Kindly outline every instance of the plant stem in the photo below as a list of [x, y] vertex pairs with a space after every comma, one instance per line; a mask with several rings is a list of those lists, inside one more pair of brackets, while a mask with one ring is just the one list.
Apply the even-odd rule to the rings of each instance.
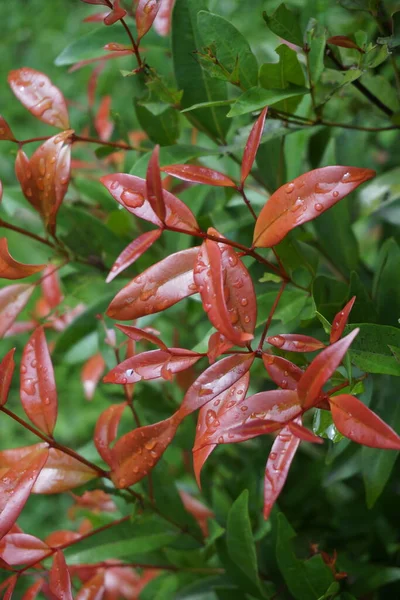
[[53, 243], [46, 239], [38, 235], [19, 227], [0, 219], [0, 226], [19, 233], [25, 236], [35, 240], [41, 243], [54, 249], [55, 247]]
[[138, 47], [133, 37], [131, 32], [124, 19], [123, 18], [120, 20], [129, 38], [132, 45], [133, 51], [136, 57], [137, 62], [138, 64], [138, 68], [141, 69], [143, 68], [143, 64], [139, 51]]
[[272, 306], [267, 320], [257, 349], [257, 352], [261, 352], [268, 330], [272, 321], [273, 316], [277, 308], [278, 304], [287, 284], [287, 280], [283, 280], [277, 295]]
[[243, 186], [239, 186], [238, 185], [237, 190], [241, 195], [244, 201], [250, 212], [255, 220], [257, 220], [257, 216], [247, 197], [245, 192]]
[[77, 135], [73, 134], [72, 138], [72, 142], [81, 142], [92, 143], [106, 146], [118, 149], [127, 150], [137, 150], [132, 146], [123, 142], [113, 142], [105, 141], [95, 138]]

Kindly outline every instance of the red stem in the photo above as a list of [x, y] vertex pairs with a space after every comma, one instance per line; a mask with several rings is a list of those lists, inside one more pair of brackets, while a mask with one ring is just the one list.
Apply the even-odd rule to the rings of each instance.
[[274, 314], [276, 310], [279, 303], [281, 297], [287, 284], [287, 280], [283, 280], [280, 287], [279, 291], [276, 297], [272, 306], [267, 320], [258, 346], [257, 351], [261, 352], [266, 336]]
[[23, 235], [31, 238], [39, 242], [52, 248], [55, 247], [53, 243], [48, 240], [44, 238], [17, 226], [11, 224], [0, 219], [0, 227], [4, 227], [8, 229], [19, 233]]

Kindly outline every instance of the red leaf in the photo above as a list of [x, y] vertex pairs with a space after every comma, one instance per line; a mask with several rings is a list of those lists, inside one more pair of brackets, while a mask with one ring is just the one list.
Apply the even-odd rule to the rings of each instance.
[[224, 244], [219, 244], [210, 240], [206, 240], [200, 249], [194, 271], [194, 280], [200, 292], [204, 308], [211, 322], [225, 337], [236, 345], [243, 346], [252, 338], [256, 320], [256, 302], [253, 285], [247, 270], [237, 256], [233, 249]]
[[375, 171], [353, 167], [341, 166], [328, 166], [308, 172], [281, 187], [273, 193], [262, 210], [257, 220], [254, 232], [253, 245], [257, 247], [271, 247], [279, 243], [292, 229], [317, 217], [350, 193], [361, 184], [375, 176]]
[[51, 592], [58, 600], [73, 600], [70, 575], [65, 560], [62, 550], [57, 550], [54, 555], [52, 567], [50, 571], [49, 586]]
[[195, 518], [199, 525], [205, 537], [209, 536], [208, 535], [208, 529], [207, 522], [208, 518], [215, 518], [214, 512], [197, 499], [192, 496], [183, 490], [178, 490], [181, 499], [185, 510], [189, 513]]
[[102, 98], [101, 102], [95, 117], [94, 122], [95, 128], [101, 140], [105, 141], [109, 140], [112, 134], [114, 127], [114, 123], [110, 119], [111, 96], [107, 95]]
[[99, 570], [96, 574], [87, 581], [85, 583], [76, 596], [75, 600], [102, 600], [106, 591], [105, 582], [105, 574], [104, 570]]
[[310, 408], [318, 398], [324, 385], [339, 366], [352, 342], [360, 330], [356, 328], [344, 338], [323, 350], [310, 364], [302, 376], [298, 384], [298, 393], [300, 401], [305, 409]]
[[154, 22], [154, 28], [160, 36], [166, 36], [170, 33], [171, 24], [172, 12], [175, 0], [161, 0], [161, 6]]
[[356, 43], [346, 36], [342, 36], [338, 35], [340, 36], [333, 36], [328, 39], [327, 40], [327, 44], [334, 45], [340, 47], [355, 49], [360, 53], [364, 53], [364, 52]]
[[16, 139], [10, 127], [2, 115], [0, 115], [0, 140], [9, 141], [16, 141]]
[[257, 119], [252, 128], [246, 144], [243, 156], [241, 168], [241, 187], [243, 185], [250, 172], [255, 159], [263, 131], [268, 110], [268, 106], [263, 109], [263, 110]]
[[33, 488], [33, 493], [42, 494], [51, 494], [64, 492], [84, 484], [98, 476], [98, 473], [83, 463], [63, 452], [52, 447], [49, 451], [49, 457]]
[[208, 457], [218, 444], [216, 443], [203, 446], [203, 442], [207, 437], [210, 429], [217, 429], [222, 424], [220, 422], [230, 418], [227, 413], [231, 411], [235, 405], [241, 406], [246, 395], [250, 379], [249, 371], [231, 387], [227, 389], [215, 398], [210, 409], [208, 404], [202, 407], [199, 412], [196, 431], [196, 436], [193, 449], [193, 465], [197, 483], [201, 488], [200, 476], [203, 465]]
[[138, 328], [131, 326], [127, 326], [116, 324], [116, 327], [131, 339], [135, 341], [139, 341], [145, 339], [151, 343], [156, 345], [166, 352], [168, 352], [167, 346], [154, 334], [150, 332], [143, 329]]
[[210, 364], [213, 364], [218, 357], [226, 351], [230, 349], [234, 344], [230, 341], [225, 338], [221, 333], [215, 332], [210, 336], [208, 344], [208, 349], [207, 354]]
[[[151, 222], [156, 226], [161, 227], [162, 223], [146, 198], [147, 194], [146, 180], [135, 176], [121, 173], [103, 176], [99, 179], [115, 199], [130, 212], [138, 217]], [[195, 218], [191, 211], [183, 202], [167, 191], [163, 189], [163, 197], [166, 213], [165, 220], [166, 226], [176, 227], [191, 232], [198, 232], [199, 228]]]
[[66, 530], [58, 530], [60, 531], [55, 531], [50, 534], [45, 538], [45, 542], [52, 548], [54, 548], [68, 544], [80, 538], [82, 536], [78, 532]]
[[266, 466], [264, 484], [264, 519], [268, 519], [272, 508], [280, 493], [284, 485], [292, 462], [300, 442], [300, 439], [291, 433], [288, 427], [284, 427], [278, 435], [273, 444]]
[[100, 62], [104, 63], [106, 61], [115, 59], [120, 58], [123, 56], [127, 56], [132, 54], [132, 48], [124, 52], [122, 51], [118, 54], [114, 53], [108, 54], [90, 59], [79, 61], [73, 65], [68, 69], [68, 73], [74, 72], [84, 67], [95, 63]]
[[124, 402], [124, 403], [112, 405], [101, 413], [96, 424], [94, 436], [94, 443], [98, 452], [104, 461], [112, 467], [113, 462], [113, 455], [110, 446], [117, 436], [118, 427], [124, 410], [128, 403]]
[[115, 52], [122, 52], [126, 53], [128, 50], [130, 54], [131, 53], [133, 52], [132, 48], [130, 46], [112, 42], [110, 43], [109, 43], [104, 46], [104, 50]]
[[131, 265], [150, 248], [157, 239], [161, 236], [162, 231], [161, 228], [144, 233], [134, 240], [123, 250], [114, 263], [108, 276], [107, 277], [106, 282], [108, 283], [114, 279], [119, 274]]
[[178, 348], [170, 348], [166, 350], [154, 350], [141, 353], [129, 358], [118, 365], [109, 372], [102, 380], [106, 383], [131, 384], [143, 380], [150, 380], [162, 377], [169, 378], [165, 371], [166, 370], [171, 374], [187, 369], [198, 361], [203, 355], [189, 350]]
[[112, 450], [112, 480], [117, 488], [124, 488], [133, 485], [145, 477], [155, 466], [172, 440], [176, 432], [177, 428], [183, 417], [178, 412], [167, 419], [160, 422], [143, 427], [138, 428], [126, 434], [119, 439]]
[[202, 184], [221, 187], [236, 187], [236, 183], [224, 174], [212, 169], [206, 167], [186, 164], [175, 164], [173, 165], [165, 166], [161, 168], [161, 171], [165, 172], [172, 176], [185, 181]]
[[136, 9], [135, 15], [137, 31], [138, 35], [137, 42], [148, 32], [156, 17], [161, 4], [161, 0], [139, 0]]
[[7, 238], [0, 238], [0, 278], [13, 280], [28, 277], [44, 269], [46, 265], [31, 265], [20, 263], [12, 258], [9, 252]]
[[14, 94], [25, 107], [38, 119], [46, 123], [62, 129], [68, 129], [69, 125], [69, 121], [68, 112], [64, 96], [58, 88], [52, 84], [51, 80], [47, 76], [40, 72], [27, 67], [24, 67], [17, 70], [11, 71], [8, 76], [8, 82]]
[[45, 542], [34, 536], [23, 533], [9, 533], [0, 540], [0, 557], [11, 566], [33, 563], [40, 560], [49, 554], [50, 548]]
[[104, 24], [108, 26], [110, 26], [117, 22], [119, 20], [125, 17], [127, 13], [127, 11], [121, 8], [120, 5], [120, 0], [114, 0], [113, 8], [111, 12], [104, 18]]
[[331, 329], [330, 338], [330, 342], [331, 344], [339, 340], [343, 332], [348, 320], [351, 311], [357, 296], [353, 296], [350, 300], [340, 312], [336, 314], [333, 320]]
[[2, 598], [4, 600], [11, 600], [14, 589], [18, 580], [16, 575], [14, 575], [8, 579], [1, 585], [0, 590], [2, 590], [4, 584], [8, 583], [7, 587], [5, 588], [5, 592]]
[[0, 289], [0, 338], [4, 336], [7, 331], [13, 324], [18, 315], [26, 305], [35, 288], [33, 285], [25, 284], [14, 284]]
[[53, 367], [45, 337], [43, 327], [39, 327], [34, 332], [25, 347], [23, 353], [20, 366], [21, 380], [20, 392], [22, 405], [26, 414], [32, 422], [45, 433], [51, 436], [57, 419], [57, 393]]
[[254, 360], [254, 353], [249, 353], [241, 354], [239, 353], [228, 356], [213, 364], [202, 373], [190, 387], [187, 391], [179, 411], [182, 418], [197, 410], [231, 387], [248, 372]]
[[81, 374], [81, 379], [84, 389], [84, 393], [86, 400], [92, 400], [93, 397], [98, 384], [103, 374], [106, 365], [101, 353], [97, 353], [87, 360], [84, 365]]
[[34, 600], [38, 597], [37, 596], [41, 590], [45, 582], [44, 579], [40, 578], [32, 585], [27, 589], [22, 598], [22, 600]]
[[62, 301], [64, 297], [61, 290], [59, 280], [58, 270], [57, 266], [53, 265], [48, 265], [44, 271], [41, 281], [41, 285], [44, 298], [48, 306], [51, 310], [57, 308]]
[[263, 353], [262, 358], [266, 369], [273, 382], [283, 389], [295, 390], [303, 372], [298, 366], [282, 357], [269, 354]]
[[288, 427], [291, 433], [297, 437], [302, 441], [313, 443], [323, 444], [324, 440], [321, 438], [315, 435], [310, 431], [295, 421], [289, 422]]
[[[154, 149], [148, 164], [146, 178], [147, 198], [154, 212], [160, 220], [160, 221], [164, 223], [166, 214], [164, 199], [164, 194], [161, 180], [159, 162], [159, 146], [157, 145]], [[152, 2], [152, 0], [147, 1]]]
[[25, 504], [31, 492], [33, 486], [38, 476], [48, 457], [48, 448], [47, 447], [35, 450], [19, 461], [17, 465], [6, 470], [2, 475], [0, 481], [0, 539], [8, 532], [17, 519]]
[[282, 334], [269, 337], [267, 337], [267, 342], [272, 345], [282, 350], [294, 352], [313, 352], [326, 346], [323, 343], [316, 339], [309, 336], [298, 334]]
[[334, 423], [340, 433], [350, 439], [360, 444], [371, 447], [386, 449], [400, 450], [400, 438], [395, 431], [359, 400], [355, 397], [347, 394], [334, 396], [329, 399]]
[[0, 364], [0, 406], [4, 406], [7, 401], [10, 387], [15, 366], [14, 356], [15, 348], [13, 348], [5, 355]]
[[118, 293], [107, 309], [107, 315], [113, 319], [129, 320], [162, 311], [178, 302], [184, 298], [198, 292], [193, 279], [193, 270], [199, 249], [199, 247], [194, 247], [171, 255], [152, 266], [135, 278]]

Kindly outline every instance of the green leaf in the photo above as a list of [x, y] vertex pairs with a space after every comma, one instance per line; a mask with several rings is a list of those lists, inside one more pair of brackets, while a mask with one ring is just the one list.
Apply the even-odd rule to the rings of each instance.
[[297, 240], [291, 231], [283, 241], [276, 245], [275, 249], [284, 267], [295, 283], [308, 288], [316, 275], [319, 259], [317, 251], [310, 246]]
[[140, 125], [154, 143], [164, 146], [173, 145], [179, 137], [179, 116], [177, 110], [164, 104], [162, 110], [156, 114], [150, 110], [147, 105], [136, 101], [135, 104], [136, 115]]
[[[279, 57], [279, 62], [264, 64], [260, 67], [260, 85], [266, 89], [284, 89], [288, 87], [292, 84], [299, 86], [305, 86], [305, 81], [303, 71], [296, 52], [283, 43], [275, 51]], [[297, 98], [293, 98], [284, 100], [276, 104], [275, 108], [286, 112], [293, 113], [301, 99], [301, 95]]]
[[232, 560], [237, 566], [241, 570], [254, 582], [258, 582], [258, 571], [256, 550], [248, 511], [248, 490], [244, 490], [233, 504], [229, 512], [227, 522], [227, 532], [226, 530], [228, 552]]
[[378, 313], [380, 322], [389, 325], [394, 325], [399, 323], [400, 313], [400, 288], [399, 284], [400, 262], [400, 248], [394, 239], [388, 239], [381, 247], [378, 257], [378, 263], [373, 283], [373, 296]]
[[356, 296], [356, 300], [349, 317], [349, 322], [375, 323], [377, 322], [377, 314], [375, 306], [365, 286], [361, 280], [357, 272], [353, 271], [352, 270], [350, 278], [350, 286], [348, 294], [348, 300], [354, 296]]
[[344, 437], [337, 429], [333, 422], [331, 414], [328, 410], [316, 409], [313, 420], [313, 432], [317, 435], [323, 438], [328, 439], [335, 443], [340, 442]]
[[391, 326], [363, 323], [346, 326], [345, 333], [348, 333], [356, 327], [360, 327], [360, 331], [352, 344], [350, 351], [351, 362], [365, 372], [400, 376], [400, 365], [391, 351], [389, 345], [400, 346], [400, 329]]
[[388, 45], [381, 45], [379, 46], [374, 46], [362, 56], [362, 60], [361, 65], [364, 68], [375, 68], [389, 58], [390, 54], [388, 50]]
[[[70, 43], [55, 59], [55, 65], [60, 66], [70, 65], [80, 61], [100, 57], [110, 53], [104, 50], [105, 45], [110, 42], [110, 30], [102, 24], [101, 26], [80, 37], [76, 40]], [[120, 23], [116, 23], [113, 27], [112, 34], [112, 41], [121, 44], [126, 44], [126, 33], [123, 27]]]
[[[206, 9], [206, 0], [176, 0], [172, 20], [172, 50], [175, 75], [178, 87], [183, 90], [181, 106], [185, 108], [207, 101], [226, 100], [226, 84], [208, 76], [195, 59], [193, 52], [202, 48], [204, 44], [197, 26], [197, 12]], [[190, 119], [196, 127], [206, 132], [219, 141], [223, 142], [230, 123], [226, 120], [224, 108], [212, 107], [197, 109], [195, 114], [190, 114]]]
[[369, 564], [362, 577], [358, 578], [355, 584], [351, 585], [351, 591], [355, 596], [357, 598], [361, 598], [370, 595], [373, 591], [391, 583], [396, 582], [400, 580], [400, 568], [394, 567], [376, 566]]
[[400, 11], [396, 11], [398, 12], [393, 13], [392, 17], [393, 27], [393, 35], [386, 37], [381, 37], [377, 38], [377, 44], [388, 44], [390, 49], [397, 48], [400, 44]]
[[342, 309], [346, 302], [347, 294], [347, 287], [345, 283], [339, 280], [321, 275], [314, 280], [312, 293], [318, 312], [322, 314], [327, 320], [332, 321], [337, 312], [338, 312]]
[[399, 363], [400, 363], [400, 348], [395, 346], [389, 345], [389, 347], [394, 356]]
[[326, 29], [314, 19], [312, 19], [308, 27], [306, 35], [307, 35], [307, 43], [309, 50], [308, 49], [307, 59], [312, 83], [315, 85], [319, 80], [324, 69], [324, 58], [327, 35], [326, 33]]
[[278, 516], [278, 535], [276, 547], [276, 556], [279, 568], [291, 595], [297, 600], [318, 600], [322, 594], [323, 596], [334, 581], [332, 573], [327, 565], [323, 561], [321, 555], [316, 555], [307, 561], [299, 560], [294, 553], [292, 540], [296, 535], [293, 529], [283, 514], [281, 512]]
[[258, 77], [258, 66], [257, 61], [247, 41], [241, 33], [227, 20], [215, 14], [204, 11], [200, 11], [197, 16], [197, 22], [200, 34], [204, 44], [207, 46], [215, 45], [216, 51], [216, 56], [218, 60], [228, 72], [233, 72], [238, 64], [238, 81], [243, 89], [247, 89], [257, 85]]
[[273, 14], [269, 16], [264, 12], [263, 17], [267, 25], [271, 30], [274, 33], [279, 37], [285, 40], [302, 47], [303, 43], [303, 36], [300, 28], [298, 16], [288, 9], [284, 3], [283, 3], [275, 10]]
[[225, 100], [217, 101], [212, 101], [201, 103], [195, 104], [187, 108], [180, 111], [182, 113], [184, 113], [201, 108], [207, 108], [224, 106], [228, 106], [235, 102], [235, 100], [233, 99], [229, 99]]
[[282, 100], [309, 93], [309, 89], [298, 86], [290, 86], [282, 90], [269, 90], [259, 87], [254, 87], [244, 92], [236, 101], [227, 116], [232, 117], [249, 113], [263, 108], [268, 105], [268, 106], [273, 105]]

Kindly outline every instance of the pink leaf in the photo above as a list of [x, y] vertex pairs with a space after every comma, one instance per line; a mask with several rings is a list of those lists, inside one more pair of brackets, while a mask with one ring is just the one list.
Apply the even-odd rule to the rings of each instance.
[[100, 353], [97, 353], [87, 360], [84, 365], [81, 374], [81, 380], [83, 385], [85, 397], [88, 400], [92, 400], [96, 389], [105, 369], [105, 361]]
[[0, 140], [9, 141], [16, 141], [16, 139], [10, 127], [2, 115], [0, 115]]
[[105, 25], [110, 26], [112, 25], [126, 16], [127, 12], [127, 11], [120, 7], [120, 0], [114, 0], [113, 6], [113, 10], [104, 18], [104, 21]]
[[315, 435], [295, 420], [288, 423], [288, 427], [291, 433], [297, 437], [302, 441], [321, 444], [325, 441], [323, 439]]
[[40, 578], [33, 584], [27, 589], [22, 598], [22, 600], [35, 600], [42, 589], [45, 583], [44, 579]]
[[64, 600], [73, 600], [70, 575], [65, 560], [62, 550], [57, 550], [54, 555], [52, 567], [50, 571], [49, 584], [50, 591], [57, 599]]
[[138, 35], [137, 43], [139, 43], [139, 40], [148, 32], [156, 17], [161, 4], [161, 0], [139, 0], [137, 5], [135, 14], [136, 24]]
[[33, 285], [25, 284], [14, 284], [0, 289], [0, 338], [4, 336], [7, 331], [13, 324], [18, 315], [26, 305], [34, 290], [35, 289]]
[[344, 330], [348, 320], [351, 311], [357, 296], [353, 296], [350, 300], [340, 312], [336, 314], [333, 320], [332, 325], [330, 336], [330, 342], [331, 344], [339, 340]]
[[161, 6], [154, 21], [154, 28], [160, 36], [166, 36], [170, 33], [171, 24], [172, 12], [175, 0], [161, 0]]
[[157, 239], [161, 236], [162, 231], [161, 228], [144, 233], [134, 240], [123, 250], [114, 263], [108, 276], [107, 277], [106, 282], [108, 283], [114, 279], [119, 274], [131, 265], [150, 248]]
[[122, 415], [127, 403], [123, 402], [124, 403], [112, 405], [101, 413], [96, 424], [94, 436], [94, 441], [97, 451], [105, 462], [111, 466], [113, 463], [113, 456], [110, 447], [117, 435], [118, 428]]
[[57, 308], [62, 301], [64, 297], [61, 290], [60, 285], [59, 279], [58, 268], [54, 265], [48, 265], [44, 271], [41, 280], [41, 285], [44, 298], [48, 306], [51, 310]]
[[105, 141], [109, 140], [112, 134], [114, 127], [114, 123], [110, 119], [111, 96], [107, 95], [102, 98], [101, 102], [95, 117], [94, 122], [95, 128], [101, 140]]
[[34, 536], [23, 533], [9, 533], [0, 540], [0, 557], [11, 566], [33, 563], [38, 561], [47, 556], [50, 552], [50, 548], [45, 542]]
[[202, 166], [183, 164], [175, 164], [173, 165], [165, 166], [161, 168], [162, 171], [181, 180], [202, 184], [221, 187], [236, 187], [236, 183], [224, 174], [212, 169]]
[[215, 332], [210, 336], [208, 344], [208, 349], [207, 354], [210, 364], [213, 364], [218, 357], [226, 351], [231, 349], [234, 344], [226, 338], [219, 332]]
[[241, 168], [241, 185], [242, 187], [249, 174], [253, 165], [260, 142], [268, 110], [268, 107], [265, 107], [257, 119], [252, 128], [246, 144], [243, 156]]
[[272, 345], [282, 350], [294, 352], [313, 352], [326, 346], [323, 343], [316, 339], [309, 336], [298, 334], [282, 334], [269, 337], [267, 337], [267, 342]]

